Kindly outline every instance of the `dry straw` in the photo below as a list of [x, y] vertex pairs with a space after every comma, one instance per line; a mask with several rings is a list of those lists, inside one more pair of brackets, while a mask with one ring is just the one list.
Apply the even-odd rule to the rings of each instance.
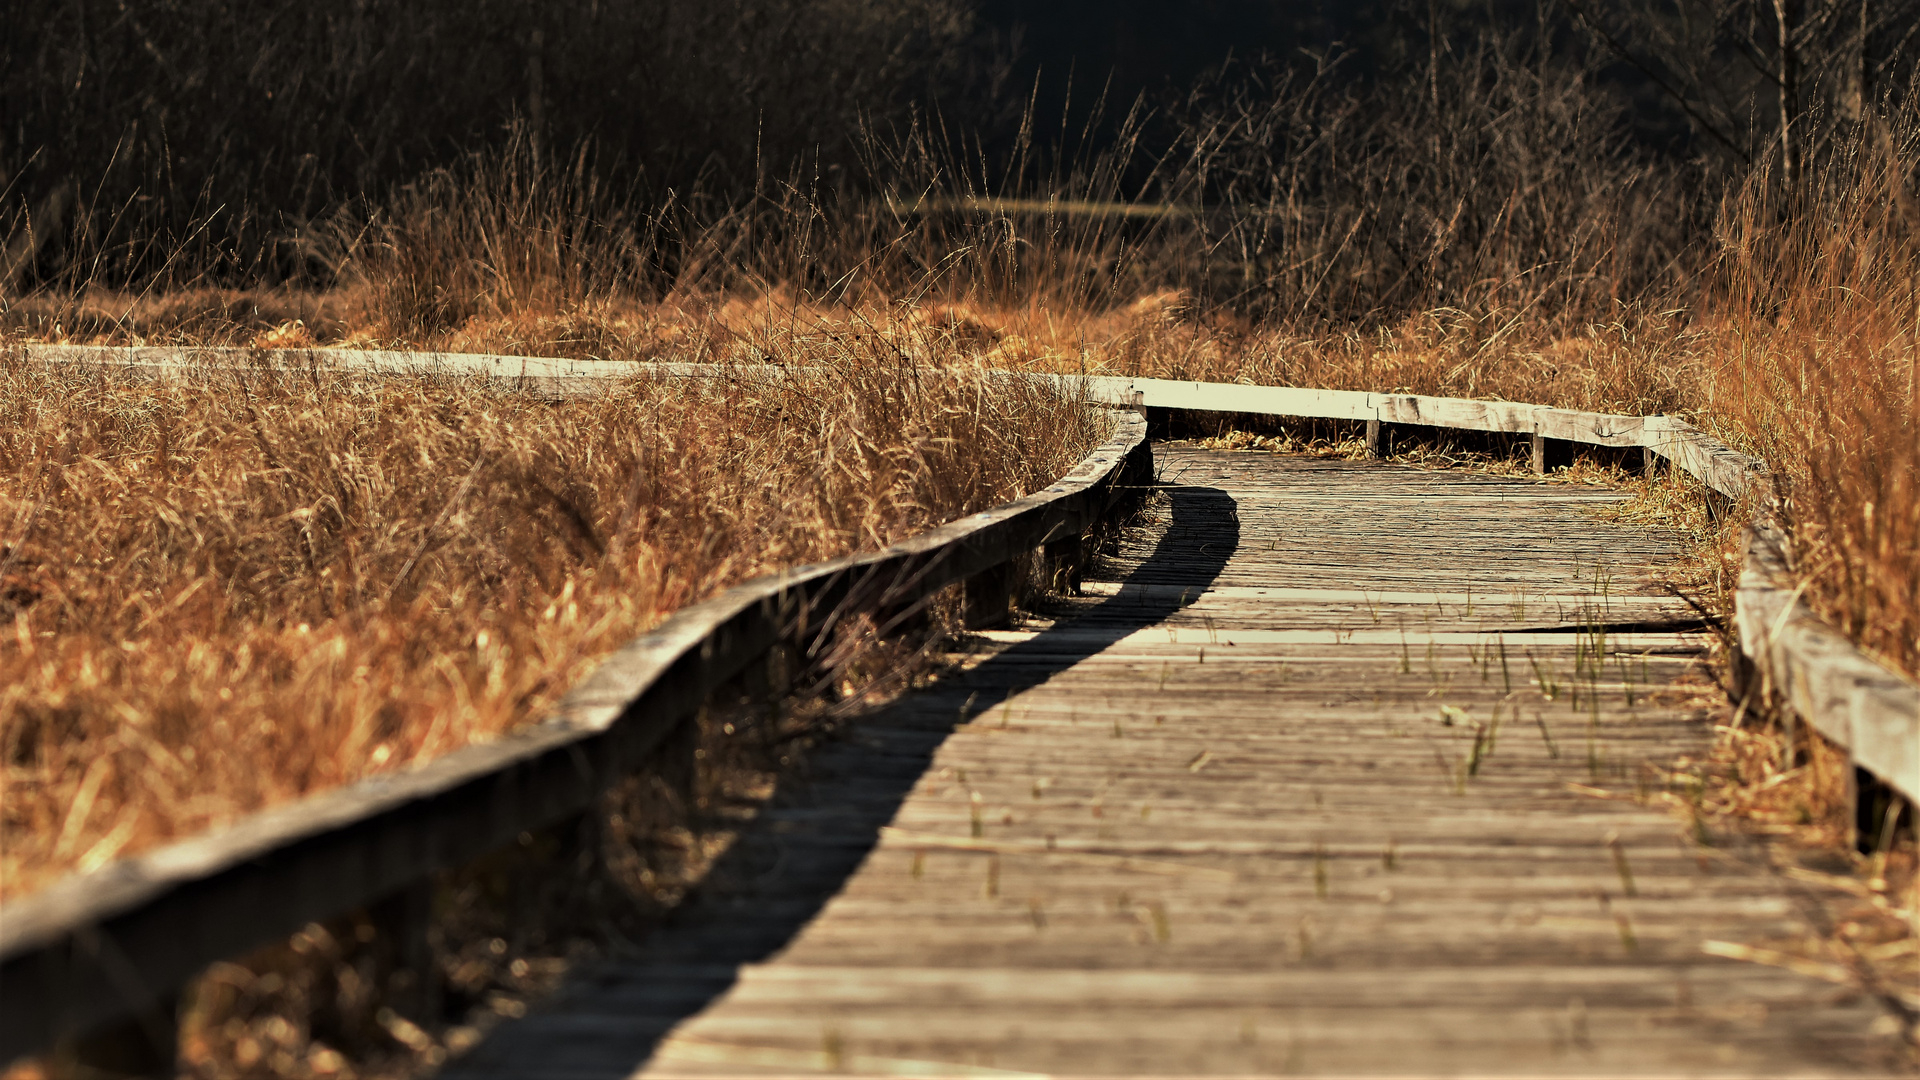
[[321, 370], [207, 371], [157, 384], [107, 370], [51, 370], [12, 360], [0, 369], [0, 596], [10, 627], [0, 642], [0, 747], [5, 764], [0, 879], [7, 894], [304, 793], [423, 760], [533, 718], [598, 658], [675, 609], [758, 573], [884, 544], [1035, 488], [1061, 473], [1097, 438], [1097, 418], [1082, 403], [1030, 384], [985, 383], [979, 371], [904, 368], [872, 337], [761, 342], [782, 357], [820, 366], [782, 378], [737, 374], [714, 384], [637, 380], [592, 400], [553, 401], [477, 382], [363, 379]]

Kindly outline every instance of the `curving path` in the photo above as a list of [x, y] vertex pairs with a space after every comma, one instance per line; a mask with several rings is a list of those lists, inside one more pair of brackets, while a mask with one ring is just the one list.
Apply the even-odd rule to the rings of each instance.
[[1898, 1070], [1903, 1057], [1877, 1002], [1816, 977], [1713, 955], [1805, 932], [1806, 899], [1729, 836], [1703, 846], [1683, 818], [1646, 800], [1666, 783], [1650, 765], [1704, 750], [1719, 706], [1700, 662], [1708, 637], [1652, 578], [1675, 549], [1661, 533], [1601, 523], [1592, 512], [1615, 493], [1389, 465], [1157, 448], [1164, 489], [1141, 527], [1049, 624], [987, 634], [995, 648], [965, 674], [903, 701], [814, 756], [807, 781], [784, 793], [718, 867], [700, 894], [643, 952], [582, 974], [550, 1008], [504, 1028], [448, 1070], [452, 1075], [573, 1077], [827, 1071], [924, 1075], [1034, 1073], [1797, 1074]]

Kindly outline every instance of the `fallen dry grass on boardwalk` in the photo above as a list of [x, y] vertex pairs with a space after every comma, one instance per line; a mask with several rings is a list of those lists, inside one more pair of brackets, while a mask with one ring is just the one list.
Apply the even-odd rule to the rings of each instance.
[[1681, 759], [1668, 777], [1667, 791], [1660, 796], [1685, 822], [1706, 851], [1720, 832], [1757, 833], [1771, 839], [1764, 853], [1786, 884], [1805, 920], [1803, 933], [1774, 940], [1713, 943], [1719, 956], [1796, 970], [1879, 997], [1904, 1022], [1908, 1040], [1920, 1048], [1920, 861], [1912, 839], [1898, 834], [1899, 801], [1870, 808], [1883, 811], [1860, 816], [1875, 820], [1856, 838], [1854, 808], [1848, 796], [1853, 764], [1845, 753], [1803, 726], [1778, 717], [1756, 716], [1742, 708], [1716, 727], [1714, 745], [1700, 760]]
[[423, 760], [535, 717], [600, 657], [678, 608], [758, 573], [884, 544], [1047, 483], [1096, 442], [1096, 417], [1079, 403], [1022, 383], [983, 392], [977, 372], [903, 373], [880, 357], [848, 350], [806, 355], [824, 369], [778, 381], [735, 380], [719, 391], [671, 381], [634, 381], [598, 399], [556, 402], [479, 383], [362, 379], [319, 371], [211, 371], [157, 384], [102, 370], [49, 370], [10, 361], [0, 371], [0, 596], [10, 627], [0, 642], [1, 889], [15, 897], [49, 880], [303, 794]]

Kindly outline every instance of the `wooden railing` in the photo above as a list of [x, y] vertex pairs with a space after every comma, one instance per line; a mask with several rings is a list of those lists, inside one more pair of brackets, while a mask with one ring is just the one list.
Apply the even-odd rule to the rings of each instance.
[[379, 776], [253, 815], [232, 828], [119, 861], [7, 903], [0, 924], [0, 1062], [153, 1007], [208, 964], [286, 936], [309, 922], [371, 905], [444, 868], [455, 867], [585, 810], [612, 783], [640, 767], [720, 688], [781, 645], [804, 656], [828, 643], [835, 626], [857, 614], [874, 614], [882, 625], [903, 619], [937, 591], [966, 582], [968, 607], [1003, 605], [1012, 582], [1001, 568], [1030, 551], [1059, 563], [1077, 560], [1081, 538], [1127, 494], [1151, 482], [1151, 457], [1141, 416], [1120, 411], [1111, 439], [1043, 491], [924, 532], [886, 550], [793, 569], [743, 584], [710, 601], [685, 608], [609, 657], [546, 718], [491, 743], [455, 750], [418, 769]]
[[1813, 612], [1794, 571], [1790, 541], [1782, 527], [1772, 475], [1764, 462], [1726, 447], [1689, 423], [1665, 416], [1637, 417], [1566, 410], [1509, 402], [1143, 379], [1094, 380], [1094, 392], [1107, 400], [1136, 400], [1149, 407], [1365, 421], [1370, 445], [1377, 446], [1383, 424], [1416, 425], [1528, 436], [1532, 439], [1535, 471], [1544, 471], [1546, 443], [1556, 440], [1601, 447], [1642, 448], [1649, 466], [1659, 459], [1695, 477], [1731, 509], [1744, 511], [1743, 566], [1736, 596], [1735, 620], [1746, 665], [1744, 692], [1757, 700], [1776, 700], [1850, 754], [1854, 763], [1911, 801], [1920, 796], [1920, 686], [1872, 659]]
[[[853, 613], [904, 613], [950, 584], [968, 582], [971, 605], [1004, 603], [1008, 562], [1032, 550], [1070, 562], [1088, 529], [1152, 473], [1144, 418], [1122, 412], [1113, 438], [1045, 491], [929, 531], [884, 551], [785, 571], [686, 609], [612, 656], [545, 719], [495, 743], [456, 750], [419, 769], [370, 779], [252, 816], [233, 828], [129, 858], [9, 903], [0, 919], [0, 1063], [150, 1008], [211, 962], [282, 937], [308, 922], [360, 908], [586, 809], [601, 790], [644, 764], [711, 694], [781, 645], [807, 648]], [[1642, 450], [1693, 475], [1732, 505], [1752, 508], [1736, 616], [1757, 692], [1775, 695], [1908, 799], [1920, 792], [1920, 688], [1866, 657], [1808, 610], [1792, 580], [1789, 549], [1771, 511], [1771, 482], [1762, 464], [1671, 418], [1619, 416], [1505, 402], [1163, 380], [1005, 373], [997, 377], [1059, 380], [1113, 406], [1360, 421], [1376, 449], [1391, 424], [1529, 436], [1539, 470], [1553, 441]], [[163, 375], [202, 364], [328, 364], [364, 371], [498, 377], [556, 394], [586, 394], [625, 374], [712, 379], [769, 370], [708, 365], [616, 364], [511, 357], [333, 351], [260, 353], [35, 346], [17, 352], [29, 363], [102, 363]]]

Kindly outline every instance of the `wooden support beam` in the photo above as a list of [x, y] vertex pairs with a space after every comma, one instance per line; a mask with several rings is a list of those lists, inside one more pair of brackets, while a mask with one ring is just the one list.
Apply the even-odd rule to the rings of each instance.
[[1382, 425], [1380, 420], [1376, 418], [1366, 420], [1365, 439], [1366, 449], [1369, 457], [1379, 459], [1386, 456], [1382, 441]]
[[169, 994], [137, 1015], [121, 1019], [57, 1044], [45, 1063], [48, 1080], [117, 1080], [121, 1078], [172, 1078], [178, 1073], [179, 998]]
[[1071, 596], [1079, 595], [1083, 568], [1082, 537], [1074, 536], [1045, 545], [1039, 549], [1040, 565], [1049, 591]]
[[964, 599], [963, 624], [969, 630], [988, 629], [1003, 625], [1010, 619], [1015, 583], [1014, 566], [1010, 563], [1002, 563], [966, 580], [962, 588]]
[[1531, 436], [1531, 454], [1532, 470], [1535, 475], [1545, 475], [1547, 468], [1547, 439], [1536, 430]]
[[435, 1026], [442, 1005], [443, 989], [432, 957], [433, 911], [436, 882], [430, 877], [412, 883], [370, 906], [369, 913], [377, 935], [386, 1003], [397, 1012], [426, 1026]]

